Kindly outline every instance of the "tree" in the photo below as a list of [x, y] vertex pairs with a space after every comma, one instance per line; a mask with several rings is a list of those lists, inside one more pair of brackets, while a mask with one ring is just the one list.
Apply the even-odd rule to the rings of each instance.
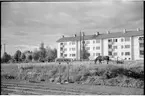
[[52, 56], [53, 54], [52, 58], [54, 61], [57, 57], [57, 49], [56, 48], [52, 50]]
[[9, 60], [11, 60], [11, 55], [10, 55], [5, 52], [4, 53], [1, 59], [2, 64], [3, 63], [8, 63]]
[[49, 47], [47, 47], [46, 50], [46, 56], [45, 60], [49, 61], [47, 62], [54, 61], [57, 56], [57, 50], [56, 49], [52, 49]]
[[35, 50], [32, 55], [32, 59], [33, 57], [34, 61], [38, 61], [40, 56], [39, 53], [40, 55], [40, 51]]
[[44, 48], [44, 44], [43, 41], [40, 45], [40, 49], [39, 47], [40, 51], [39, 56], [39, 61], [43, 61], [44, 63], [46, 56], [46, 49]]
[[28, 61], [32, 61], [32, 55], [28, 55]]
[[21, 60], [21, 51], [19, 50], [18, 49], [14, 55], [14, 60], [15, 58], [16, 62], [20, 62]]
[[21, 60], [24, 61], [25, 61], [26, 57], [24, 53], [22, 53], [21, 56]]

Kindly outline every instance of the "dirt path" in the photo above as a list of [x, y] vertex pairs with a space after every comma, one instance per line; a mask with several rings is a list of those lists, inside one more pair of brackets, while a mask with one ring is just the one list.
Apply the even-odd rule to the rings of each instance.
[[[79, 94], [80, 95], [88, 94], [93, 95], [91, 94], [102, 95], [143, 95], [143, 89], [135, 88], [129, 88], [121, 87], [115, 86], [117, 87], [111, 86], [98, 86], [88, 85], [72, 84], [62, 84], [48, 83], [44, 82], [40, 83], [32, 83], [24, 81], [12, 80], [4, 80], [4, 81], [2, 80], [1, 84], [2, 84], [1, 88], [6, 90], [6, 85], [8, 90], [8, 87], [13, 89], [14, 89], [15, 86], [15, 91], [22, 90], [26, 89], [30, 91], [29, 93], [28, 91], [28, 95], [31, 95], [31, 91], [33, 91], [32, 95], [33, 94], [39, 94], [39, 93], [43, 95], [52, 95], [63, 94], [68, 95], [72, 94], [77, 95]], [[23, 92], [20, 92], [16, 94], [20, 94]], [[5, 89], [4, 87], [5, 85]]]

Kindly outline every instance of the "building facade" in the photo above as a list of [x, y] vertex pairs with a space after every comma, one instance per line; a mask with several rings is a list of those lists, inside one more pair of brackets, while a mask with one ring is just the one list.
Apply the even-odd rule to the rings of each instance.
[[[89, 58], [90, 60], [94, 60], [98, 55], [107, 56], [108, 56], [111, 58], [119, 58], [127, 60], [143, 60], [144, 58], [144, 30], [141, 30], [137, 29], [137, 31], [128, 31], [124, 30], [123, 32], [118, 32], [112, 33], [108, 32], [105, 34], [100, 34], [98, 31], [97, 34], [91, 35], [86, 35], [84, 36], [85, 46], [86, 50], [90, 53], [90, 57]], [[78, 60], [80, 60], [80, 36], [76, 36], [76, 35], [72, 37], [64, 37], [60, 38], [57, 42], [58, 43], [57, 56], [59, 58], [70, 58]], [[81, 41], [81, 46], [82, 44], [82, 39]]]

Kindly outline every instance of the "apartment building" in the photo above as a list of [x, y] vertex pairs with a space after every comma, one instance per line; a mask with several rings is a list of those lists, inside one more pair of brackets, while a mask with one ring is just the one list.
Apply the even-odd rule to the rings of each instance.
[[[85, 45], [86, 49], [90, 54], [89, 60], [93, 60], [99, 55], [105, 56], [109, 56], [112, 58], [118, 58], [118, 57], [122, 59], [129, 60], [143, 60], [144, 58], [144, 30], [140, 30], [138, 29], [134, 31], [128, 31], [124, 30], [121, 32], [116, 32], [112, 33], [108, 31], [104, 34], [100, 34], [98, 31], [96, 34], [90, 35], [85, 35], [84, 38]], [[76, 36], [76, 35], [72, 37], [64, 37], [64, 36], [58, 40], [57, 41], [58, 45], [58, 49], [57, 56], [59, 58], [63, 57], [64, 58], [70, 58], [78, 60], [80, 59], [80, 36]], [[82, 44], [82, 41], [81, 42]]]

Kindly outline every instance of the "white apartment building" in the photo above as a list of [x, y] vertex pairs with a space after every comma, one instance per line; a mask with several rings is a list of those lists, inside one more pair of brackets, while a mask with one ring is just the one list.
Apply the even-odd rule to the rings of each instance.
[[[124, 30], [123, 32], [116, 32], [112, 33], [108, 32], [105, 34], [100, 34], [98, 31], [97, 34], [91, 35], [86, 35], [84, 36], [85, 46], [89, 53], [90, 53], [90, 57], [88, 58], [91, 60], [93, 60], [99, 55], [112, 57], [110, 58], [118, 58], [118, 57], [122, 59], [129, 60], [143, 60], [144, 58], [144, 30], [140, 30], [138, 29], [135, 31], [128, 31]], [[63, 57], [64, 58], [70, 58], [78, 60], [80, 59], [80, 36], [76, 36], [76, 35], [72, 37], [63, 37], [56, 41], [58, 42], [57, 57], [59, 58]]]

